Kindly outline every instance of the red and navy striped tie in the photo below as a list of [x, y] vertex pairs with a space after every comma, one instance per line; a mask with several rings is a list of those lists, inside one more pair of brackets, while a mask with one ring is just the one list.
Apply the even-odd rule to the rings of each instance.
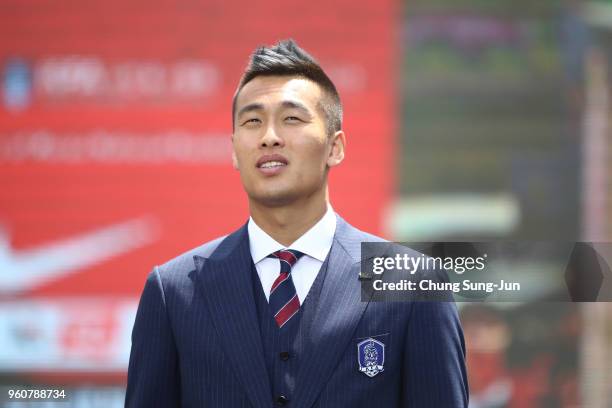
[[298, 251], [289, 249], [275, 252], [268, 257], [278, 258], [280, 262], [280, 273], [278, 277], [274, 282], [272, 286], [269, 298], [269, 304], [279, 328], [282, 328], [292, 317], [296, 315], [300, 308], [300, 304], [294, 284], [291, 275], [291, 270], [293, 266], [303, 254]]

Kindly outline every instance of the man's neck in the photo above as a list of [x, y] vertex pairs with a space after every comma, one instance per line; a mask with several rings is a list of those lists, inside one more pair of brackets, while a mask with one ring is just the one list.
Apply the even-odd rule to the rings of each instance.
[[257, 225], [275, 240], [286, 247], [288, 247], [317, 223], [325, 214], [327, 210], [328, 204], [327, 200], [323, 200], [307, 205], [296, 205], [270, 208], [251, 203], [250, 208], [251, 216]]

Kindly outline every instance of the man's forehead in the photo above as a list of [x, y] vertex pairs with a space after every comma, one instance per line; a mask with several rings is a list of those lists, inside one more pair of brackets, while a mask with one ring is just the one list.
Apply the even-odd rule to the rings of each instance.
[[318, 85], [310, 80], [302, 77], [288, 76], [259, 76], [247, 83], [240, 91], [237, 98], [237, 108], [247, 104], [258, 103], [264, 104], [269, 103], [280, 103], [284, 101], [291, 100], [301, 101], [303, 104], [315, 106], [319, 100], [321, 95], [321, 91]]

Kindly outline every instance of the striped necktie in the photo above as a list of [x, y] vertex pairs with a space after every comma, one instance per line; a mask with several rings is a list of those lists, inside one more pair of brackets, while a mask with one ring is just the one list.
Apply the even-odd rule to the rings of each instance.
[[280, 274], [274, 282], [271, 288], [269, 299], [269, 304], [280, 329], [299, 311], [300, 305], [296, 290], [291, 275], [291, 270], [293, 266], [303, 255], [301, 252], [289, 249], [275, 252], [268, 257], [278, 258], [280, 262]]

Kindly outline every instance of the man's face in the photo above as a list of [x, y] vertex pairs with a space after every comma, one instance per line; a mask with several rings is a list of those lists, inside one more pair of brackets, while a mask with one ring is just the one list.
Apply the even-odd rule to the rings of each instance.
[[324, 95], [320, 87], [310, 80], [298, 77], [276, 76], [261, 76], [253, 79], [242, 88], [237, 98], [234, 122], [233, 147], [233, 164], [240, 172], [242, 183], [250, 199], [266, 206], [281, 206], [312, 197], [321, 197], [316, 193], [324, 193], [326, 188], [327, 169], [340, 163], [343, 159], [345, 139], [343, 132], [337, 132], [331, 137], [327, 136], [325, 117], [318, 105]]

